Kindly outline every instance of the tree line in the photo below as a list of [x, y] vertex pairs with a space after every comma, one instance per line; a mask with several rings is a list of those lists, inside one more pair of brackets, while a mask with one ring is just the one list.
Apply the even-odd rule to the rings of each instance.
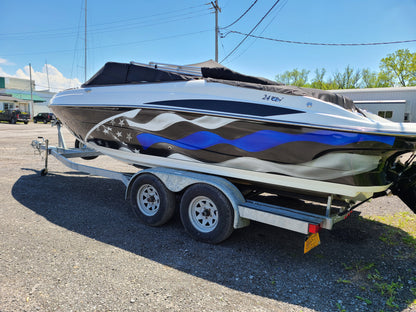
[[325, 90], [342, 89], [369, 88], [408, 86], [416, 86], [416, 53], [409, 52], [409, 49], [400, 49], [381, 59], [378, 72], [368, 69], [355, 69], [349, 65], [345, 68], [343, 72], [334, 72], [331, 77], [326, 78], [326, 68], [315, 69], [313, 78], [309, 79], [310, 71], [305, 69], [300, 70], [296, 68], [290, 71], [285, 71], [284, 73], [276, 75], [276, 81], [284, 84]]

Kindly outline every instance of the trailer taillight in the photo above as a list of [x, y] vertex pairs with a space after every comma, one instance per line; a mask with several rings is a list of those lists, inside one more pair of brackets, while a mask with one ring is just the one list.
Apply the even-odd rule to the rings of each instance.
[[321, 230], [321, 226], [318, 224], [310, 224], [309, 223], [308, 228], [309, 233], [317, 233]]

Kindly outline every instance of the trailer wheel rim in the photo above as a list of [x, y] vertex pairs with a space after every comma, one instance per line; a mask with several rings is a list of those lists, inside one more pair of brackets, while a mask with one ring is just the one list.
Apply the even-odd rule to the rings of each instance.
[[218, 223], [218, 211], [217, 207], [213, 201], [209, 198], [204, 196], [198, 196], [191, 201], [189, 205], [189, 219], [191, 223], [194, 228], [201, 232], [206, 233], [210, 232], [215, 229]]
[[159, 194], [155, 188], [152, 185], [148, 184], [143, 184], [139, 189], [137, 195], [137, 201], [138, 207], [143, 214], [147, 216], [153, 216], [158, 212], [160, 205], [160, 198]]

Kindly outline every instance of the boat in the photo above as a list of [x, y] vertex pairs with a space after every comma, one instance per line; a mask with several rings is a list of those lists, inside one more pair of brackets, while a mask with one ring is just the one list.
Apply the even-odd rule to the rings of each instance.
[[163, 167], [224, 177], [242, 188], [272, 190], [277, 194], [297, 194], [322, 198], [330, 196], [351, 205], [390, 193], [398, 195], [412, 210], [416, 211], [416, 167], [414, 163], [416, 147], [416, 124], [392, 122], [357, 108], [351, 100], [331, 92], [284, 85], [262, 78], [240, 74], [212, 61], [184, 66], [155, 63], [144, 64], [108, 62], [89, 80], [79, 88], [67, 90], [55, 95], [50, 104], [50, 108], [63, 124], [85, 145], [105, 155], [139, 167]]

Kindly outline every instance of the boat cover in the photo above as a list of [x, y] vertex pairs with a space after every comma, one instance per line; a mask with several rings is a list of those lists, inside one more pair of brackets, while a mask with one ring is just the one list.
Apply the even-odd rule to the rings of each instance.
[[208, 81], [226, 83], [234, 86], [258, 89], [270, 92], [275, 92], [285, 94], [301, 96], [308, 96], [339, 105], [346, 109], [354, 111], [356, 110], [352, 100], [346, 97], [327, 91], [309, 88], [303, 88], [295, 86], [286, 85], [266, 79], [266, 78], [250, 76], [244, 75], [224, 67], [202, 67], [201, 70], [203, 76]]
[[[265, 78], [245, 75], [231, 70], [214, 61], [210, 60], [209, 61], [191, 65], [201, 68], [202, 77], [208, 82], [228, 84], [239, 87], [259, 89], [268, 92], [274, 92], [298, 96], [308, 96], [339, 105], [346, 109], [354, 111], [356, 110], [352, 100], [343, 96], [327, 91], [317, 89], [305, 88], [287, 85], [272, 81]], [[81, 86], [84, 87], [106, 85], [157, 82], [181, 81], [193, 80], [202, 78], [189, 75], [182, 74], [151, 67], [128, 63], [124, 63], [108, 62], [90, 79]]]
[[82, 87], [105, 85], [126, 84], [137, 83], [154, 82], [173, 81], [190, 80], [195, 78], [193, 77], [165, 71], [154, 68], [125, 63], [107, 62], [95, 75], [82, 85]]

